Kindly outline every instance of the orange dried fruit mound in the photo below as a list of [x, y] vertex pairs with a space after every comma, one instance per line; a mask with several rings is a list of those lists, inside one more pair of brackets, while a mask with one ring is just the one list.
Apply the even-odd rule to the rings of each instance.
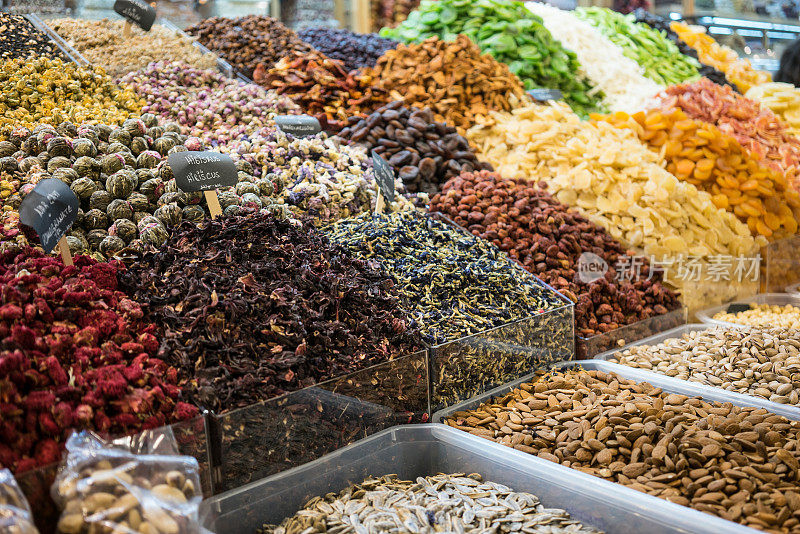
[[731, 212], [748, 225], [753, 235], [761, 235], [770, 240], [780, 239], [796, 233], [800, 216], [800, 194], [789, 185], [783, 173], [760, 164], [735, 138], [713, 125], [690, 118], [683, 110], [673, 108], [668, 110], [652, 110], [631, 115], [621, 112], [605, 116], [593, 116], [593, 119], [606, 121], [620, 128], [630, 128], [652, 150], [663, 158], [666, 170], [675, 176], [711, 194], [713, 203], [718, 207]]

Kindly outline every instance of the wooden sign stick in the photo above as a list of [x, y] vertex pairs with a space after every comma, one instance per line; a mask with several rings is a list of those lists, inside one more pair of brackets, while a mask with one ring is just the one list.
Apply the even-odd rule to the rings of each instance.
[[376, 202], [375, 214], [381, 214], [385, 211], [384, 210], [386, 204], [382, 193], [379, 187], [378, 190], [378, 196]]
[[58, 245], [63, 263], [67, 266], [71, 266], [74, 264], [70, 249], [67, 241], [66, 236], [62, 236], [58, 243]]
[[124, 23], [123, 30], [123, 36], [125, 39], [129, 39], [132, 35], [132, 23], [130, 20], [126, 19]]
[[216, 190], [205, 190], [204, 195], [212, 218], [222, 215], [222, 211], [221, 207]]

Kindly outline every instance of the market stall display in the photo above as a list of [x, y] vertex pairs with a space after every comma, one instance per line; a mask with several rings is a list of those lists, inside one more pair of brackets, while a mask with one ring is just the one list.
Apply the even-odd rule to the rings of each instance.
[[800, 405], [800, 397], [793, 385], [793, 376], [800, 368], [800, 332], [765, 324], [765, 329], [740, 329], [719, 326], [690, 331], [680, 336], [666, 339], [656, 344], [642, 344], [623, 349], [610, 355], [609, 361], [633, 367], [654, 371], [668, 376], [721, 388], [733, 392], [761, 397], [773, 402], [795, 406]]
[[449, 42], [459, 34], [465, 35], [480, 47], [481, 51], [489, 54], [500, 62], [508, 65], [511, 72], [519, 77], [527, 89], [542, 87], [560, 90], [565, 100], [577, 113], [584, 115], [600, 109], [601, 93], [579, 72], [580, 66], [574, 52], [565, 48], [554, 38], [543, 24], [542, 19], [527, 9], [523, 3], [515, 0], [488, 0], [475, 6], [458, 0], [423, 0], [418, 9], [412, 12], [406, 20], [396, 28], [382, 30], [381, 35], [406, 42], [422, 42], [434, 36]]
[[54, 19], [47, 21], [48, 25], [80, 53], [90, 64], [103, 67], [106, 72], [115, 78], [144, 67], [153, 61], [168, 61], [172, 58], [179, 58], [184, 62], [198, 68], [215, 68], [217, 59], [215, 55], [201, 52], [194, 44], [193, 40], [181, 35], [170, 29], [157, 24], [147, 32], [137, 27], [131, 29], [132, 37], [125, 37], [123, 31], [124, 20], [114, 20]]

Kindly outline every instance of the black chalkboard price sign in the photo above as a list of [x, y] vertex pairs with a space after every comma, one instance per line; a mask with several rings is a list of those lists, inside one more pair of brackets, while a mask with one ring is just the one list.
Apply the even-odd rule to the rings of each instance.
[[116, 0], [113, 7], [114, 11], [124, 17], [129, 21], [135, 23], [145, 31], [149, 31], [152, 27], [156, 18], [156, 9], [144, 0]]
[[39, 237], [42, 248], [49, 253], [60, 243], [62, 257], [67, 265], [72, 265], [72, 259], [64, 236], [76, 219], [79, 208], [79, 200], [73, 191], [61, 180], [53, 178], [41, 180], [23, 200], [19, 208], [19, 215], [20, 223], [33, 229]]
[[296, 137], [302, 137], [316, 134], [322, 131], [319, 120], [314, 117], [307, 115], [279, 115], [274, 118], [276, 125], [284, 132], [292, 135]]
[[751, 308], [750, 304], [744, 303], [736, 303], [730, 304], [727, 308], [726, 313], [731, 314], [739, 313], [750, 310]]
[[563, 95], [560, 90], [554, 89], [541, 88], [538, 88], [527, 91], [528, 93], [535, 101], [544, 102], [552, 100], [563, 100]]
[[199, 152], [185, 151], [172, 153], [168, 157], [168, 162], [175, 177], [177, 186], [183, 191], [188, 192], [204, 191], [212, 218], [222, 214], [215, 188], [235, 186], [238, 182], [238, 173], [234, 162], [228, 155], [211, 151]]
[[374, 150], [371, 152], [375, 178], [383, 197], [390, 202], [394, 201], [395, 195], [395, 177], [394, 170], [382, 156]]

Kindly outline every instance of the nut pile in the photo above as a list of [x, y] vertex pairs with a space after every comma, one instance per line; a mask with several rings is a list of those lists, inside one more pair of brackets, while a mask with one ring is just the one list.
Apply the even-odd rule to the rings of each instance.
[[59, 60], [40, 57], [30, 60], [23, 59], [0, 61], [0, 140], [7, 139], [13, 129], [21, 127], [33, 128], [36, 124], [45, 123], [56, 125], [66, 121], [76, 124], [87, 122], [118, 124], [140, 113], [142, 103], [132, 90], [119, 88], [101, 68], [80, 67]]
[[198, 409], [181, 401], [176, 372], [155, 356], [160, 344], [154, 326], [144, 320], [142, 307], [117, 290], [118, 263], [97, 263], [86, 257], [76, 257], [74, 266], [65, 267], [61, 261], [29, 248], [18, 252], [8, 251], [0, 255], [0, 288], [4, 302], [0, 309], [0, 335], [3, 339], [0, 355], [0, 383], [3, 419], [0, 423], [0, 466], [20, 472], [57, 461], [68, 435], [75, 429], [88, 429], [120, 435], [130, 434], [196, 416]]
[[637, 345], [615, 353], [610, 361], [633, 367], [650, 370], [683, 380], [687, 380], [725, 389], [732, 392], [761, 397], [780, 404], [800, 405], [800, 395], [795, 385], [800, 377], [800, 331], [780, 328], [746, 329], [715, 327], [707, 330], [687, 333], [681, 337], [668, 339], [656, 345]]
[[766, 240], [755, 241], [747, 226], [730, 213], [715, 206], [709, 194], [686, 182], [680, 181], [661, 167], [659, 156], [645, 147], [631, 131], [617, 129], [606, 123], [583, 122], [563, 104], [518, 107], [511, 113], [492, 113], [486, 124], [476, 126], [467, 133], [467, 138], [478, 147], [479, 156], [493, 165], [502, 176], [523, 177], [536, 181], [544, 180], [559, 201], [577, 209], [628, 247], [660, 258], [671, 255], [688, 254], [702, 257], [719, 254], [736, 256], [754, 254], [758, 244], [765, 244]]
[[[615, 266], [620, 258], [628, 254], [625, 248], [604, 230], [554, 199], [544, 188], [520, 179], [504, 179], [497, 174], [484, 171], [479, 173], [464, 173], [446, 183], [439, 194], [432, 199], [430, 210], [443, 212], [472, 233], [489, 241], [576, 303], [575, 312], [576, 334], [586, 338], [658, 315], [664, 314], [680, 306], [677, 296], [662, 285], [660, 273], [650, 273], [648, 264], [643, 265], [641, 270], [629, 279], [616, 280], [617, 273]], [[577, 262], [583, 253], [593, 253], [606, 262], [609, 268], [604, 277], [590, 283], [582, 281], [578, 272]]]
[[[219, 148], [230, 153], [242, 165], [262, 179], [276, 184], [272, 201], [286, 207], [299, 218], [308, 216], [317, 224], [324, 224], [357, 214], [374, 211], [377, 201], [377, 185], [373, 171], [364, 152], [354, 147], [343, 146], [323, 133], [311, 137], [295, 138], [273, 127], [268, 127]], [[388, 207], [387, 211], [398, 211], [412, 207], [410, 202], [399, 193]], [[396, 180], [396, 189], [402, 193], [402, 184]]]
[[[73, 254], [90, 254], [99, 259], [113, 256], [126, 248], [140, 250], [146, 245], [160, 246], [168, 237], [168, 230], [184, 220], [199, 221], [207, 214], [202, 192], [188, 193], [179, 191], [167, 159], [168, 153], [190, 149], [201, 150], [203, 146], [197, 138], [188, 140], [180, 134], [178, 124], [159, 125], [154, 115], [143, 115], [141, 119], [130, 119], [115, 128], [104, 124], [76, 126], [65, 122], [56, 127], [40, 124], [33, 131], [18, 129], [9, 141], [0, 142], [0, 154], [14, 151], [20, 158], [18, 168], [26, 184], [17, 195], [12, 195], [7, 202], [16, 208], [35, 183], [44, 178], [57, 178], [68, 184], [81, 202], [78, 217], [66, 237]], [[273, 195], [281, 185], [266, 179], [257, 180], [248, 170], [253, 171], [244, 162], [239, 168], [240, 185], [219, 195], [222, 209], [236, 210], [242, 204], [249, 203], [272, 209], [274, 204]], [[10, 230], [3, 239], [16, 242], [17, 234]]]
[[399, 45], [396, 49], [388, 51], [380, 58], [374, 69], [366, 69], [367, 76], [372, 76], [376, 89], [388, 91], [390, 100], [403, 100], [406, 106], [428, 107], [433, 111], [435, 121], [454, 126], [462, 133], [478, 119], [493, 110], [506, 111], [512, 109], [514, 99], [523, 99], [523, 87], [518, 78], [510, 72], [508, 68], [487, 54], [482, 56], [479, 48], [464, 35], [459, 35], [454, 42], [446, 42], [432, 37], [419, 44]]
[[700, 398], [668, 393], [647, 383], [637, 383], [613, 374], [596, 371], [569, 370], [565, 372], [555, 372], [519, 387], [501, 398], [472, 410], [456, 413], [447, 419], [447, 424], [465, 431], [658, 497], [752, 527], [771, 532], [796, 532], [800, 526], [800, 484], [797, 479], [800, 462], [800, 423], [770, 413], [765, 410], [704, 401]]
[[202, 498], [198, 462], [193, 458], [174, 455], [162, 455], [134, 454], [118, 448], [113, 448], [98, 438], [81, 433], [71, 437], [67, 445], [68, 453], [63, 467], [53, 485], [52, 494], [62, 511], [57, 527], [57, 534], [88, 534], [100, 531], [148, 534], [189, 534], [198, 530], [197, 519], [198, 506]]
[[768, 327], [772, 326], [790, 329], [800, 329], [800, 307], [790, 304], [781, 305], [773, 304], [762, 304], [752, 303], [749, 310], [734, 312], [723, 311], [714, 315], [713, 319], [747, 326]]
[[311, 52], [313, 48], [298, 37], [295, 32], [271, 17], [256, 15], [249, 15], [244, 17], [235, 18], [215, 17], [208, 18], [185, 30], [189, 34], [197, 37], [199, 42], [228, 61], [232, 66], [249, 78], [253, 78], [253, 73], [258, 66], [268, 69], [275, 65], [281, 58], [294, 52], [305, 53]]
[[4, 12], [0, 12], [0, 62], [7, 59], [23, 58], [33, 55], [67, 60], [56, 44], [44, 33], [35, 28], [24, 16]]
[[160, 355], [179, 369], [185, 396], [198, 404], [219, 412], [248, 405], [422, 349], [420, 334], [399, 310], [399, 297], [388, 276], [366, 263], [345, 255], [310, 225], [301, 226], [266, 215], [251, 213], [247, 216], [222, 217], [196, 225], [188, 222], [179, 226], [161, 251], [149, 252], [121, 276], [121, 286], [145, 307], [147, 319], [160, 325], [162, 340]]
[[403, 102], [395, 101], [377, 110], [365, 119], [354, 117], [349, 120], [350, 125], [337, 134], [341, 138], [366, 147], [369, 154], [374, 149], [391, 165], [407, 190], [412, 193], [421, 192], [434, 195], [446, 180], [461, 173], [476, 170], [491, 170], [491, 166], [478, 160], [466, 139], [451, 126], [435, 122], [430, 108], [421, 109], [403, 107]]
[[253, 133], [259, 128], [268, 125], [274, 115], [296, 113], [300, 110], [289, 98], [280, 96], [257, 85], [226, 77], [215, 70], [196, 68], [182, 62], [155, 62], [138, 71], [127, 75], [120, 82], [130, 87], [146, 101], [141, 113], [152, 113], [167, 121], [179, 123], [183, 134], [198, 137], [215, 147]]
[[329, 57], [342, 62], [347, 70], [354, 70], [367, 67], [373, 67], [380, 56], [387, 51], [396, 47], [397, 43], [390, 39], [383, 38], [375, 34], [357, 34], [344, 29], [318, 28], [310, 28], [298, 32], [298, 37]]
[[92, 64], [102, 66], [111, 76], [118, 77], [144, 67], [151, 62], [167, 60], [179, 56], [183, 62], [199, 68], [216, 68], [216, 55], [201, 52], [194, 44], [192, 40], [158, 24], [154, 25], [147, 33], [134, 24], [131, 29], [133, 37], [125, 38], [123, 32], [124, 20], [116, 20], [56, 19], [47, 21], [50, 26]]
[[382, 91], [372, 89], [369, 84], [369, 78], [361, 76], [355, 72], [348, 73], [342, 62], [328, 58], [322, 53], [314, 51], [306, 53], [287, 55], [271, 68], [267, 69], [260, 65], [253, 74], [253, 78], [256, 83], [281, 95], [285, 95], [298, 105], [305, 113], [316, 116], [325, 130], [340, 130], [350, 116], [359, 114], [363, 111], [369, 112], [385, 100]]
[[[440, 527], [448, 532], [478, 533], [489, 532], [503, 533], [519, 531], [526, 532], [550, 532], [556, 533], [601, 534], [599, 530], [585, 526], [570, 517], [566, 511], [555, 508], [545, 508], [537, 497], [531, 493], [517, 492], [504, 485], [483, 480], [479, 474], [454, 473], [423, 477], [413, 480], [403, 480], [394, 474], [376, 478], [369, 478], [342, 491], [311, 499], [302, 509], [279, 525], [264, 525], [258, 534], [272, 534], [346, 532], [361, 526], [364, 532], [432, 532]], [[361, 511], [354, 514], [355, 508]]]
[[800, 140], [789, 133], [787, 126], [780, 121], [773, 112], [754, 101], [733, 92], [730, 87], [719, 86], [706, 79], [690, 84], [675, 85], [667, 88], [662, 104], [664, 108], [677, 107], [687, 113], [690, 117], [716, 125], [724, 132], [731, 135], [765, 165], [787, 175], [787, 178], [797, 186], [800, 182]]
[[800, 220], [800, 194], [791, 187], [782, 173], [762, 165], [743, 148], [738, 141], [714, 125], [691, 119], [679, 108], [636, 113], [632, 116], [622, 113], [602, 118], [616, 125], [631, 128], [645, 144], [664, 158], [667, 170], [680, 180], [684, 180], [711, 194], [712, 200], [717, 207], [733, 213], [742, 221], [746, 223], [753, 234], [763, 236], [771, 240], [781, 239], [795, 234]]
[[332, 242], [342, 246], [357, 258], [378, 262], [394, 280], [404, 308], [430, 342], [439, 343], [470, 335], [535, 315], [562, 305], [561, 300], [538, 280], [529, 275], [492, 245], [477, 237], [467, 235], [447, 224], [412, 210], [386, 215], [362, 215], [337, 222], [325, 229]]

